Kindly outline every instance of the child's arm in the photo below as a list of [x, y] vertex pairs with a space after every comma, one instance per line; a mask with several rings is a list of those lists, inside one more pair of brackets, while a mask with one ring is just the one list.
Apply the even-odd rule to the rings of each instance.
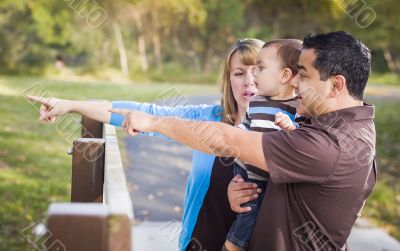
[[281, 112], [279, 112], [275, 114], [275, 124], [280, 127], [285, 131], [287, 132], [293, 130], [297, 128], [293, 121], [289, 118], [289, 116]]

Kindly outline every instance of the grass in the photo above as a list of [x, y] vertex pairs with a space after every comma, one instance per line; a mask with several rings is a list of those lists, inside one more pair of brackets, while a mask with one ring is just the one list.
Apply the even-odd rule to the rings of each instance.
[[[178, 84], [152, 84], [148, 83], [132, 84], [111, 83], [95, 81], [74, 81], [70, 82], [30, 77], [0, 77], [0, 202], [0, 250], [14, 251], [29, 250], [34, 250], [20, 232], [34, 222], [44, 222], [46, 210], [52, 201], [70, 201], [71, 157], [65, 153], [67, 148], [71, 146], [73, 138], [78, 136], [68, 137], [56, 129], [54, 125], [39, 123], [37, 107], [26, 101], [20, 94], [33, 86], [35, 90], [42, 90], [49, 95], [62, 98], [89, 99], [126, 100], [148, 101], [174, 94], [182, 95], [189, 94], [209, 94], [218, 92], [217, 87], [212, 85]], [[378, 224], [385, 227], [396, 237], [400, 240], [400, 186], [399, 182], [400, 154], [400, 119], [398, 112], [400, 100], [395, 99], [369, 98], [376, 106], [377, 154], [379, 174], [378, 183], [372, 196], [368, 201], [364, 210], [364, 214]], [[78, 119], [78, 115], [73, 118]]]
[[371, 83], [379, 85], [389, 85], [400, 86], [400, 75], [396, 74], [388, 73], [381, 74], [377, 73], [372, 73], [370, 79], [370, 83]]
[[390, 101], [371, 98], [370, 100], [376, 107], [376, 117], [375, 121], [377, 136], [377, 151], [378, 177], [378, 182], [373, 193], [367, 202], [364, 213], [376, 223], [384, 227], [396, 238], [400, 239], [400, 163], [400, 126], [399, 128], [400, 120], [398, 109], [400, 103], [399, 99]]
[[[54, 201], [70, 201], [71, 157], [66, 154], [67, 148], [71, 146], [73, 138], [79, 138], [78, 134], [67, 137], [52, 124], [43, 124], [38, 121], [38, 107], [25, 100], [21, 94], [30, 89], [36, 93], [42, 92], [52, 96], [63, 98], [149, 101], [172, 94], [184, 95], [201, 93], [206, 94], [217, 93], [217, 87], [209, 85], [159, 84], [121, 84], [102, 82], [70, 82], [28, 77], [0, 77], [0, 170], [0, 250], [10, 251], [35, 250], [21, 234], [22, 229], [36, 222], [43, 222], [49, 204]], [[79, 119], [78, 115], [73, 118]]]

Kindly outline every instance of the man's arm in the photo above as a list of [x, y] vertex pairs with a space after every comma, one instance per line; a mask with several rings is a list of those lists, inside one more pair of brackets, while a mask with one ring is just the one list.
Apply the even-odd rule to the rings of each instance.
[[245, 131], [241, 129], [219, 122], [211, 122], [187, 120], [179, 118], [164, 116], [153, 116], [142, 112], [122, 109], [110, 109], [109, 111], [124, 115], [125, 119], [121, 127], [130, 135], [136, 135], [140, 132], [157, 132], [162, 134], [169, 138], [195, 149], [217, 156], [226, 157], [238, 157], [243, 161], [264, 170], [268, 171], [262, 147], [262, 133]]
[[219, 122], [212, 122], [194, 121], [179, 119], [171, 117], [155, 117], [154, 130], [181, 143], [198, 150], [218, 156], [225, 157], [238, 157], [243, 161], [268, 171], [262, 147], [262, 133], [245, 131], [241, 129]]

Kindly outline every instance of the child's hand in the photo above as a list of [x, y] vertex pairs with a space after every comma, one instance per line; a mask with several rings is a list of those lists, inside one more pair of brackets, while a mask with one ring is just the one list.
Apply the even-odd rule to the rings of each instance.
[[276, 125], [282, 128], [283, 130], [287, 132], [292, 130], [296, 129], [296, 127], [289, 117], [289, 116], [281, 112], [279, 112], [275, 114], [275, 125]]

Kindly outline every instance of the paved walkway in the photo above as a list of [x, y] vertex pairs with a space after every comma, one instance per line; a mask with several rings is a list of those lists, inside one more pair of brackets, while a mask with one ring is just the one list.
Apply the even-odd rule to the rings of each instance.
[[[133, 251], [150, 251], [154, 250], [173, 251], [178, 250], [179, 222], [172, 221], [170, 222], [143, 222], [133, 226], [132, 236], [133, 244]], [[367, 226], [363, 223], [358, 223], [358, 226], [353, 228], [352, 232], [348, 240], [348, 243], [351, 251], [400, 251], [400, 243], [384, 231], [372, 226]]]
[[[132, 200], [134, 205], [134, 213], [136, 219], [142, 221], [146, 220], [153, 221], [168, 221], [174, 219], [180, 221], [182, 217], [182, 208], [187, 179], [191, 166], [192, 151], [191, 149], [176, 142], [163, 139], [156, 137], [139, 136], [135, 137], [126, 137], [125, 142], [129, 163], [127, 171], [128, 186], [130, 187]], [[187, 104], [212, 104], [218, 100], [218, 96], [198, 96], [189, 98]], [[164, 103], [168, 104], [168, 101]]]
[[[133, 233], [134, 251], [162, 250], [156, 247], [159, 247], [163, 250], [177, 250], [177, 236], [182, 214], [182, 207], [187, 177], [191, 167], [191, 150], [180, 144], [155, 137], [138, 136], [136, 137], [126, 137], [125, 141], [129, 163], [127, 171], [127, 177], [134, 208], [135, 217], [140, 223], [134, 226]], [[374, 227], [361, 220], [353, 230], [348, 242], [352, 251], [400, 251], [400, 243], [380, 229]], [[218, 100], [218, 96], [197, 96], [190, 98], [188, 104], [212, 104]]]

